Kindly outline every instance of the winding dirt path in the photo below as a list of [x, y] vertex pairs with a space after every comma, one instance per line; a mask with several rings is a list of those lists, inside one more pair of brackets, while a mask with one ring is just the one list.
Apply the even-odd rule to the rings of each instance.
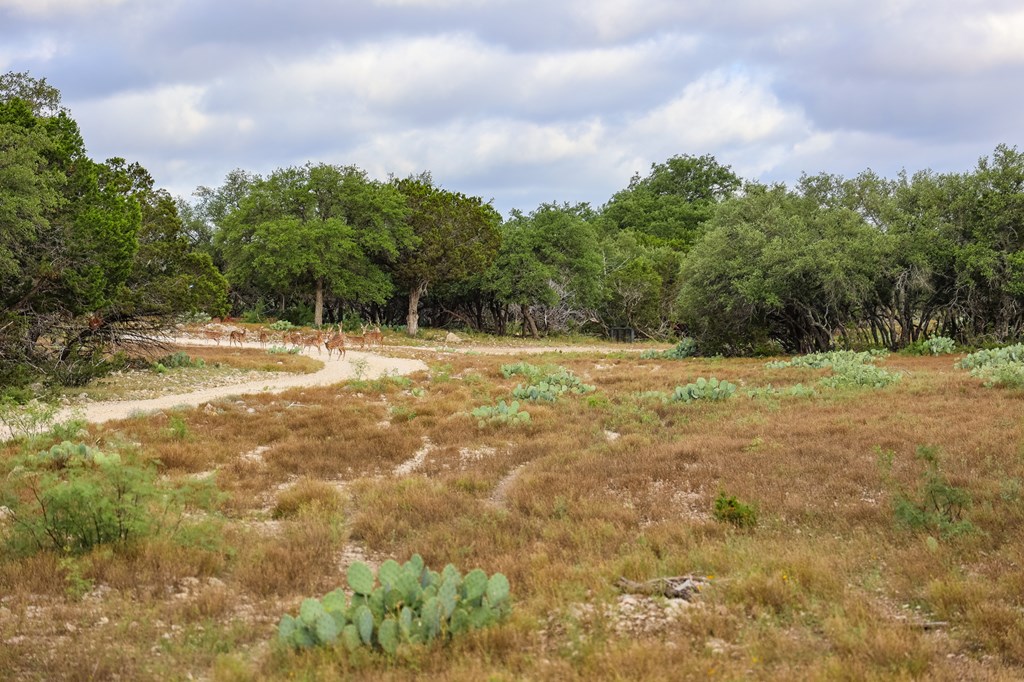
[[[324, 367], [316, 372], [307, 374], [291, 374], [268, 376], [259, 380], [158, 397], [154, 399], [99, 402], [62, 414], [62, 419], [80, 415], [87, 421], [97, 423], [126, 418], [135, 414], [162, 410], [180, 406], [194, 407], [223, 397], [266, 392], [279, 392], [293, 388], [323, 386], [335, 384], [356, 377], [360, 370], [365, 378], [372, 379], [388, 374], [404, 375], [429, 368], [420, 360], [387, 357], [368, 352], [348, 351], [344, 359], [336, 357], [329, 359], [326, 354], [319, 355], [313, 350], [305, 349], [302, 354], [323, 361]], [[170, 342], [181, 347], [213, 345], [212, 341], [189, 339], [174, 339]], [[259, 349], [260, 345], [254, 342], [245, 342], [242, 347]]]

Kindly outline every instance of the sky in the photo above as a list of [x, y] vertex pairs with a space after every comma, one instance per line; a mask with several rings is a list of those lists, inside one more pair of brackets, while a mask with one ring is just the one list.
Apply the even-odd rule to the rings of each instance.
[[118, 156], [141, 163], [172, 194], [189, 197], [198, 185], [216, 187], [235, 167], [262, 174], [310, 161], [359, 166], [378, 179], [427, 171], [444, 188], [491, 199], [500, 211], [531, 210], [544, 202], [587, 202], [599, 208], [635, 174], [676, 155], [712, 155], [748, 180], [793, 182], [806, 172], [852, 176], [868, 168], [889, 177], [902, 170], [968, 171], [1000, 143], [1024, 146], [1024, 4], [1016, 0], [411, 0], [0, 0], [0, 71], [26, 71], [60, 89], [94, 159]]

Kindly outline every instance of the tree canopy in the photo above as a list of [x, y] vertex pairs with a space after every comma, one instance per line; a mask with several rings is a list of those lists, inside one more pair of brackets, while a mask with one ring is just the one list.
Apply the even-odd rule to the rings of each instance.
[[68, 383], [79, 383], [104, 368], [109, 350], [125, 343], [151, 341], [152, 333], [172, 323], [174, 315], [223, 305], [226, 285], [210, 260], [192, 258], [186, 241], [178, 241], [181, 226], [169, 196], [153, 189], [152, 180], [141, 167], [116, 159], [100, 164], [88, 158], [77, 124], [60, 105], [59, 92], [26, 74], [6, 74], [0, 81], [0, 345], [0, 381], [17, 384], [41, 374]]

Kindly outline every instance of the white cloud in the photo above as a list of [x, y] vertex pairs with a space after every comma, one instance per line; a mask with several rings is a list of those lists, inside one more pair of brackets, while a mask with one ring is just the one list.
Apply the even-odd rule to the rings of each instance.
[[182, 85], [169, 85], [145, 91], [125, 92], [108, 97], [77, 104], [73, 112], [90, 142], [96, 141], [102, 149], [121, 147], [133, 150], [158, 148], [168, 150], [195, 149], [207, 143], [225, 144], [228, 140], [249, 134], [255, 129], [255, 123], [249, 116], [230, 114], [211, 114], [204, 111], [203, 101], [206, 87]]
[[767, 85], [745, 75], [715, 71], [686, 86], [680, 95], [634, 121], [626, 132], [628, 136], [655, 142], [660, 146], [674, 146], [686, 150], [704, 150], [739, 144], [750, 144], [783, 137], [802, 137], [808, 134], [810, 125], [799, 108], [783, 105]]
[[566, 124], [538, 124], [520, 120], [495, 119], [475, 122], [460, 121], [433, 128], [383, 132], [350, 150], [351, 156], [378, 176], [390, 172], [401, 175], [429, 168], [439, 176], [467, 176], [504, 167], [540, 165], [591, 158], [599, 153], [606, 135], [605, 127], [597, 120]]
[[48, 62], [62, 52], [61, 46], [56, 39], [49, 37], [43, 37], [21, 46], [12, 45], [6, 46], [0, 46], [0, 71], [17, 70], [19, 64], [29, 62]]
[[57, 16], [68, 13], [79, 14], [86, 14], [124, 4], [133, 0], [0, 0], [0, 10], [9, 10], [17, 14], [34, 18]]

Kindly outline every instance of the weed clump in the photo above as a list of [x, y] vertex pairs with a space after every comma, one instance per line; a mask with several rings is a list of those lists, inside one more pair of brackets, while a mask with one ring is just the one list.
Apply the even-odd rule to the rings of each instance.
[[713, 516], [717, 521], [728, 523], [739, 528], [754, 528], [757, 523], [757, 513], [753, 506], [743, 503], [734, 496], [727, 496], [724, 492], [720, 492], [714, 503]]
[[921, 473], [915, 491], [910, 492], [896, 482], [891, 475], [895, 454], [891, 451], [878, 451], [880, 465], [885, 479], [892, 491], [893, 512], [898, 525], [911, 530], [934, 530], [947, 537], [970, 532], [976, 528], [965, 517], [965, 513], [972, 503], [972, 497], [966, 489], [952, 485], [941, 470], [939, 450], [934, 447], [918, 446], [914, 457], [925, 465]]

